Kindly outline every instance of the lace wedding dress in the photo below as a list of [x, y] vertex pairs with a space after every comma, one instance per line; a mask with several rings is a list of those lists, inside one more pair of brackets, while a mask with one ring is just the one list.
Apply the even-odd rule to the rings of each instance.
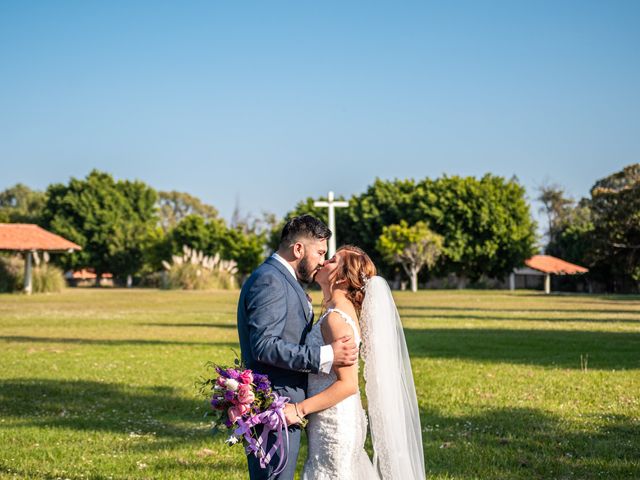
[[[307, 338], [309, 342], [324, 344], [320, 326], [330, 312], [336, 312], [352, 327], [356, 343], [362, 347], [371, 438], [374, 452], [372, 462], [364, 450], [367, 422], [358, 392], [326, 410], [310, 415], [307, 429], [308, 455], [303, 474], [303, 480], [425, 480], [425, 470], [419, 409], [409, 356], [402, 325], [394, 300], [386, 280], [375, 275], [367, 281], [360, 319], [362, 340], [353, 319], [342, 311], [335, 309], [328, 310], [313, 327]], [[336, 381], [336, 374], [309, 374], [308, 396], [312, 396], [324, 390]]]
[[[375, 480], [379, 478], [364, 448], [367, 430], [367, 419], [361, 402], [360, 393], [358, 392], [324, 411], [309, 415], [307, 428], [308, 448], [308, 455], [305, 463], [303, 476], [303, 480]], [[325, 343], [322, 337], [321, 325], [331, 312], [338, 313], [353, 330], [355, 343], [359, 346], [361, 341], [355, 322], [350, 316], [338, 309], [328, 309], [313, 327], [306, 340], [320, 345]], [[321, 392], [333, 384], [337, 378], [332, 370], [330, 374], [310, 374], [308, 381], [308, 397]]]

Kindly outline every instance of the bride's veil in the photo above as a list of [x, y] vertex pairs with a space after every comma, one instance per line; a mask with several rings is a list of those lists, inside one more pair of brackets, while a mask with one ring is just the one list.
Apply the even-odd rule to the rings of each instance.
[[382, 277], [374, 276], [367, 283], [360, 317], [363, 341], [364, 372], [370, 427], [374, 450], [373, 464], [383, 480], [425, 480], [425, 471], [420, 420], [415, 389], [409, 357], [404, 334], [397, 309], [387, 282]]

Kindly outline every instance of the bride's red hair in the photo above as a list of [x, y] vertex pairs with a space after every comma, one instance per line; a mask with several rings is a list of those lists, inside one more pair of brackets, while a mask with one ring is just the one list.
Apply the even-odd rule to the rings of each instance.
[[351, 245], [344, 245], [339, 248], [336, 253], [340, 252], [341, 262], [333, 280], [338, 281], [342, 280], [346, 281], [347, 296], [354, 306], [358, 314], [360, 313], [365, 294], [364, 289], [367, 280], [377, 274], [376, 267], [368, 255], [361, 248]]

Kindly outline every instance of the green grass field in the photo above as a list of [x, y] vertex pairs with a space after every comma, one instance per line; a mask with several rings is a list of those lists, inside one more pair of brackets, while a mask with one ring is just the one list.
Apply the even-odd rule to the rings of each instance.
[[[405, 291], [395, 294], [407, 334], [421, 412], [427, 476], [431, 479], [640, 479], [640, 301], [639, 297], [545, 296], [533, 292], [431, 291], [414, 294]], [[207, 360], [228, 364], [237, 345], [235, 311], [238, 292], [197, 292], [73, 289], [58, 295], [0, 295], [0, 478], [122, 479], [127, 478], [246, 479], [242, 449], [226, 447], [220, 437], [212, 437], [203, 415], [207, 404], [197, 396], [193, 385]]]

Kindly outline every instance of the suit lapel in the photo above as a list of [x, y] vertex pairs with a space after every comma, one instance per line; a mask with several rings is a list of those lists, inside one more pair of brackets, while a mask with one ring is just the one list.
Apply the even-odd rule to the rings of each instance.
[[283, 274], [286, 279], [292, 286], [296, 292], [301, 302], [306, 321], [309, 322], [311, 319], [311, 315], [309, 305], [306, 294], [303, 289], [299, 282], [294, 278], [284, 265], [283, 265], [277, 260], [271, 257], [269, 257], [265, 262], [279, 270]]

